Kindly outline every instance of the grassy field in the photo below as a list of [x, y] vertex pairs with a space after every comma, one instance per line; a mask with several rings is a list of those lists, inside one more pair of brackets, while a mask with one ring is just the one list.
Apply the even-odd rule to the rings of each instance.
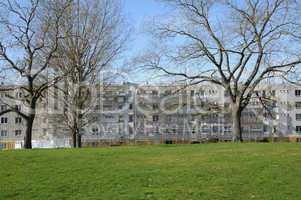
[[280, 200], [285, 199], [290, 200], [301, 199], [301, 144], [230, 144], [216, 144], [169, 146], [119, 147], [109, 148], [72, 150], [74, 149], [60, 150], [5, 151], [0, 152], [0, 200], [42, 200], [51, 199], [56, 200], [73, 199], [107, 199], [111, 200], [120, 199], [172, 199], [199, 199], [203, 200], [226, 199], [233, 200], [250, 199], [267, 200], [271, 199]]

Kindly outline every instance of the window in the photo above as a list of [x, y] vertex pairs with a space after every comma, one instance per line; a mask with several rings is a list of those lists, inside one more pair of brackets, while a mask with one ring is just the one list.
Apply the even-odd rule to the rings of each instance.
[[145, 94], [146, 93], [143, 89], [139, 89], [137, 93], [138, 95], [142, 94]]
[[7, 130], [1, 130], [1, 132], [0, 136], [3, 137], [7, 137], [8, 135], [8, 134]]
[[133, 108], [133, 104], [129, 104], [129, 109], [132, 110]]
[[15, 130], [15, 136], [21, 136], [22, 134], [22, 130]]
[[301, 120], [301, 114], [296, 114], [296, 120], [299, 120], [297, 121]]
[[219, 127], [218, 126], [214, 126], [213, 125], [212, 130], [214, 133], [218, 133], [219, 131]]
[[172, 93], [172, 91], [170, 90], [166, 90], [165, 93], [165, 95], [171, 95]]
[[230, 103], [224, 103], [224, 108], [226, 109], [230, 108]]
[[277, 107], [277, 102], [275, 101], [272, 102], [272, 106], [273, 108]]
[[153, 122], [155, 122], [159, 121], [159, 116], [158, 115], [154, 115], [153, 118]]
[[157, 110], [159, 108], [158, 104], [153, 104], [153, 110]]
[[295, 105], [296, 109], [301, 109], [301, 102], [295, 102]]
[[280, 90], [280, 93], [287, 93], [288, 95], [289, 91], [290, 90]]
[[268, 131], [268, 127], [269, 126], [265, 125], [263, 127], [263, 132], [267, 132]]
[[7, 110], [7, 105], [1, 105], [1, 111], [3, 111]]
[[210, 95], [215, 94], [215, 90], [211, 90], [210, 88], [209, 93]]
[[158, 91], [154, 90], [153, 89], [152, 94], [153, 96], [157, 96], [158, 95]]
[[22, 122], [22, 118], [20, 117], [16, 117], [15, 120], [16, 125], [17, 124], [21, 124]]
[[21, 106], [19, 105], [15, 105], [15, 109], [18, 111], [22, 110], [21, 109]]
[[1, 117], [1, 123], [4, 124], [8, 123], [8, 118], [6, 117]]
[[16, 92], [15, 95], [16, 98], [22, 98], [22, 92]]
[[95, 110], [100, 110], [100, 105], [98, 103], [95, 107]]
[[119, 123], [123, 123], [124, 121], [124, 119], [122, 115], [119, 115], [118, 123], [119, 121]]
[[133, 122], [133, 115], [129, 115], [129, 122]]
[[114, 117], [115, 116], [107, 115], [104, 117], [107, 119], [113, 119]]
[[229, 97], [230, 96], [230, 92], [228, 90], [224, 91], [224, 93], [225, 97]]
[[104, 105], [103, 108], [105, 111], [112, 110], [112, 105]]
[[99, 135], [99, 131], [98, 128], [92, 128], [92, 135]]
[[229, 126], [224, 126], [224, 132], [231, 132], [232, 130], [232, 126], [227, 125]]
[[301, 90], [295, 90], [295, 96], [301, 96]]
[[56, 99], [54, 105], [54, 110], [58, 110], [58, 101]]
[[301, 133], [301, 126], [296, 126], [296, 131], [297, 133]]
[[118, 97], [117, 99], [118, 103], [121, 103], [125, 102], [125, 98], [123, 97]]
[[191, 92], [191, 96], [194, 96], [195, 92], [194, 90], [189, 91]]

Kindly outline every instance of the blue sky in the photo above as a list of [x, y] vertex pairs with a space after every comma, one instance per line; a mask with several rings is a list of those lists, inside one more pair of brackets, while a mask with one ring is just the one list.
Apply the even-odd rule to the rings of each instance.
[[141, 20], [145, 17], [151, 15], [162, 12], [161, 8], [162, 9], [163, 8], [162, 4], [157, 1], [153, 0], [124, 0], [125, 11], [131, 15], [131, 17], [135, 18], [137, 21]]
[[[131, 34], [131, 38], [129, 42], [129, 47], [125, 53], [124, 58], [128, 61], [134, 56], [141, 52], [146, 48], [148, 43], [150, 39], [147, 34], [143, 33], [142, 26], [145, 21], [150, 18], [162, 14], [167, 10], [165, 6], [157, 0], [123, 0], [123, 5], [124, 13], [128, 19], [128, 23], [133, 27], [133, 31]], [[145, 79], [145, 76], [140, 77], [142, 74], [136, 74], [131, 77], [127, 77], [135, 79], [131, 81], [141, 81]]]
[[[133, 57], [144, 51], [149, 43], [151, 39], [143, 30], [143, 25], [147, 19], [157, 16], [166, 12], [167, 10], [166, 6], [161, 3], [157, 0], [123, 0], [124, 4], [124, 11], [126, 15], [131, 26], [133, 26], [133, 32], [131, 35], [131, 39], [129, 43], [129, 47], [126, 52], [124, 57], [128, 62]], [[136, 71], [135, 72], [128, 74], [126, 81], [143, 83], [148, 82], [151, 78], [151, 74], [146, 75], [146, 74], [142, 72], [140, 73]]]
[[145, 20], [149, 18], [163, 13], [166, 11], [166, 7], [156, 0], [123, 0], [124, 2], [124, 8], [125, 12], [129, 19], [129, 23], [133, 25], [134, 27], [134, 33], [132, 36], [132, 40], [131, 45], [133, 50], [135, 51], [139, 51], [143, 49], [147, 44], [148, 39], [146, 34], [143, 33], [142, 26]]

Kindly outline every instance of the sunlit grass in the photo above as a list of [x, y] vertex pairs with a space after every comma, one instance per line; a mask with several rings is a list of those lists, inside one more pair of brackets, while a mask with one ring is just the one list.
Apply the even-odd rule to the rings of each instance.
[[112, 148], [88, 149], [75, 150], [71, 149], [49, 150], [15, 151], [0, 151], [0, 199], [5, 200], [60, 199], [170, 199], [227, 199], [232, 200], [237, 199], [256, 199], [260, 200], [275, 199], [301, 199], [301, 144], [206, 144], [175, 146], [116, 147]]

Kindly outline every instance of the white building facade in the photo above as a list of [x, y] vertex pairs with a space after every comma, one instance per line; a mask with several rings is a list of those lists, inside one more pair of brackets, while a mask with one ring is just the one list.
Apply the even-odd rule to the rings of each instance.
[[[91, 115], [95, 120], [84, 127], [81, 131], [84, 143], [88, 146], [96, 146], [105, 144], [147, 141], [151, 143], [188, 143], [209, 140], [218, 140], [225, 141], [232, 140], [232, 124], [229, 106], [229, 98], [221, 87], [207, 83], [201, 85], [188, 87], [178, 86], [157, 86], [145, 85], [141, 86], [129, 83], [117, 85], [112, 85], [104, 89], [99, 86], [90, 87], [96, 90], [94, 94], [98, 97], [92, 102], [94, 109]], [[265, 84], [256, 89], [256, 95], [244, 112], [242, 118], [243, 134], [244, 140], [261, 140], [267, 137], [282, 137], [301, 136], [301, 87], [288, 84], [269, 85]], [[69, 147], [71, 143], [70, 131], [64, 122], [64, 105], [60, 99], [65, 97], [58, 92], [49, 91], [45, 98], [39, 104], [33, 130], [33, 147]], [[21, 147], [25, 132], [25, 120], [16, 113], [12, 112], [0, 116], [0, 143], [11, 143]], [[0, 108], [2, 112], [9, 106], [16, 106], [21, 110], [26, 109], [22, 103], [22, 93], [18, 90], [0, 92]], [[268, 107], [262, 105], [263, 98]], [[10, 86], [1, 86], [6, 88]]]

